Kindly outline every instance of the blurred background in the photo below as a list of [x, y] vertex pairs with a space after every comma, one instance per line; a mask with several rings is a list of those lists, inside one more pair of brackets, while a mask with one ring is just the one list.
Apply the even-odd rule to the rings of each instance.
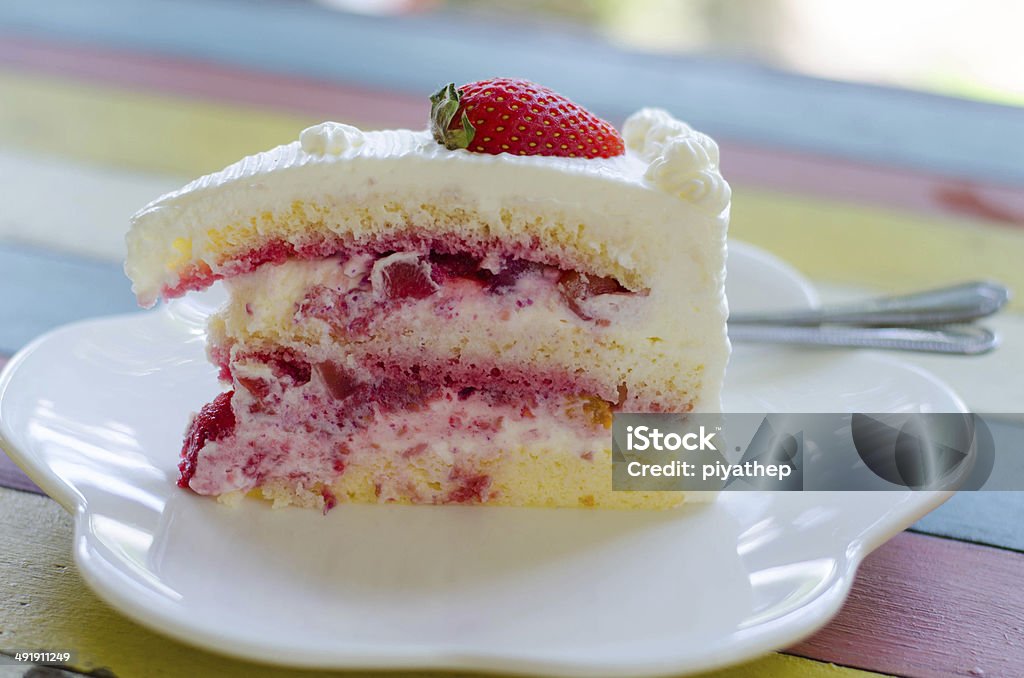
[[323, 5], [343, 10], [383, 15], [413, 11], [446, 12], [482, 19], [530, 24], [558, 30], [583, 32], [626, 50], [665, 54], [693, 54], [741, 60], [823, 78], [875, 83], [1014, 105], [1024, 104], [1024, 73], [1014, 55], [1021, 56], [1019, 27], [1024, 24], [1024, 5], [996, 0], [864, 0], [856, 2], [845, 0], [523, 0], [501, 3], [478, 0], [322, 0]]

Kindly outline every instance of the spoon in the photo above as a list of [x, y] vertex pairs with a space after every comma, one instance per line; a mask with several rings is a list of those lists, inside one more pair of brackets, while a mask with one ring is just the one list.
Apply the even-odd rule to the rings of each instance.
[[1008, 302], [1009, 292], [1006, 287], [992, 282], [970, 282], [949, 287], [906, 295], [884, 297], [843, 305], [791, 312], [731, 315], [729, 319], [729, 338], [737, 342], [775, 343], [902, 350], [967, 355], [986, 353], [998, 346], [998, 338], [993, 332], [982, 327], [961, 324], [994, 314]]
[[906, 295], [880, 297], [861, 302], [801, 311], [760, 314], [756, 313], [734, 314], [729, 317], [729, 325], [786, 325], [790, 326], [851, 325], [865, 327], [906, 327], [929, 326], [968, 322], [994, 314], [1006, 304], [1010, 296], [1007, 288], [997, 283], [981, 281], [967, 283]]

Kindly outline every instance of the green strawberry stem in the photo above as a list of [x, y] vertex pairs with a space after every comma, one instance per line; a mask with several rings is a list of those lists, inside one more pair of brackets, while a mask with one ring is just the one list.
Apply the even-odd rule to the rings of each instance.
[[449, 129], [453, 119], [458, 111], [462, 95], [461, 91], [455, 87], [454, 83], [449, 83], [431, 96], [431, 131], [435, 140], [451, 150], [468, 148], [475, 135], [475, 130], [464, 110], [461, 119], [461, 129]]

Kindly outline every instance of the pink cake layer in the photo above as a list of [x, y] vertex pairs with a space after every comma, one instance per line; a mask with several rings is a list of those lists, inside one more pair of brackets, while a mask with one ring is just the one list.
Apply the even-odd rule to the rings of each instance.
[[[401, 405], [405, 394], [412, 388], [423, 398], [430, 398], [445, 388], [455, 388], [466, 394], [481, 390], [493, 403], [518, 402], [528, 406], [541, 394], [570, 396], [603, 394], [611, 407], [619, 408], [627, 397], [627, 386], [619, 383], [609, 394], [607, 386], [585, 375], [550, 369], [541, 369], [490, 362], [467, 365], [454, 360], [436, 360], [427, 354], [416, 363], [397, 364], [371, 358], [355, 367], [344, 366], [332, 361], [312, 362], [290, 350], [275, 351], [237, 352], [230, 358], [230, 351], [218, 351], [221, 379], [251, 393], [257, 401], [263, 401], [280, 390], [305, 385], [315, 376], [323, 381], [330, 395], [336, 400], [349, 403], [352, 410], [367, 404], [395, 401]], [[270, 374], [252, 375], [253, 364], [268, 366]]]
[[[402, 500], [418, 503], [457, 503], [486, 502], [491, 499], [489, 470], [502, 450], [539, 445], [552, 441], [552, 426], [570, 445], [556, 438], [561, 452], [591, 464], [595, 452], [606, 447], [611, 412], [606, 403], [592, 399], [555, 396], [532, 397], [530, 407], [509, 394], [443, 386], [425, 394], [417, 383], [391, 383], [381, 388], [390, 394], [368, 401], [359, 399], [357, 407], [332, 397], [328, 383], [315, 374], [309, 382], [259, 397], [243, 389], [222, 394], [193, 420], [183, 451], [180, 485], [203, 495], [220, 495], [259, 488], [269, 483], [307, 490], [329, 487], [349, 469], [386, 463], [391, 471], [373, 479], [378, 501]], [[447, 471], [425, 486], [406, 472], [405, 466], [415, 469], [414, 457], [444, 458]]]
[[588, 272], [586, 267], [565, 252], [556, 252], [542, 246], [538, 238], [517, 240], [490, 238], [470, 238], [462, 236], [450, 236], [443, 240], [409, 236], [394, 238], [357, 239], [334, 234], [310, 233], [301, 244], [278, 240], [267, 241], [258, 248], [228, 254], [212, 266], [202, 261], [190, 266], [182, 272], [176, 285], [163, 287], [161, 295], [166, 299], [179, 297], [190, 291], [202, 290], [219, 280], [250, 272], [263, 265], [279, 263], [289, 259], [309, 260], [341, 255], [349, 257], [365, 253], [376, 254], [398, 251], [415, 251], [462, 255], [481, 260], [490, 256], [547, 264], [568, 271]]

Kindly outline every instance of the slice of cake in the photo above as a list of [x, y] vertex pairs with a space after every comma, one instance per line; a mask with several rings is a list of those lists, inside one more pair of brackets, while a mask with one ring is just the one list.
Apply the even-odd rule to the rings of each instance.
[[200, 494], [236, 498], [248, 493], [288, 504], [329, 509], [338, 502], [474, 503], [541, 506], [663, 507], [683, 501], [680, 492], [612, 492], [610, 423], [613, 412], [717, 411], [728, 352], [723, 281], [730, 188], [719, 174], [716, 143], [660, 110], [643, 109], [627, 120], [622, 133], [561, 96], [526, 81], [498, 79], [443, 89], [432, 97], [431, 130], [364, 131], [330, 121], [303, 131], [298, 141], [250, 157], [149, 204], [132, 218], [126, 269], [140, 302], [145, 306], [223, 281], [229, 301], [208, 323], [208, 351], [227, 389], [196, 414], [185, 435], [179, 484]]

